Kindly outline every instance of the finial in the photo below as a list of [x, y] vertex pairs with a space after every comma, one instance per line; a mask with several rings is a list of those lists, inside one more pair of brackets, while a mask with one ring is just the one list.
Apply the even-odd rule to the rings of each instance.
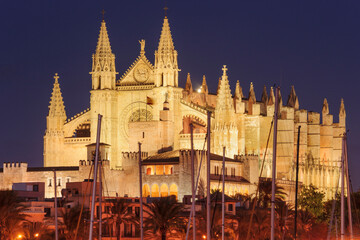
[[165, 18], [167, 18], [167, 13], [168, 7], [166, 5], [166, 1], [165, 3], [165, 7], [163, 8], [165, 13]]
[[57, 83], [59, 78], [58, 73], [56, 73], [55, 72], [55, 74], [54, 78]]
[[227, 69], [228, 70], [226, 66], [227, 65], [223, 65], [222, 71], [223, 69], [223, 74], [225, 77], [226, 73]]
[[142, 39], [139, 41], [141, 49], [140, 54], [143, 55], [145, 54], [145, 41], [146, 40]]
[[101, 11], [102, 15], [102, 21], [104, 21], [105, 10], [104, 9]]

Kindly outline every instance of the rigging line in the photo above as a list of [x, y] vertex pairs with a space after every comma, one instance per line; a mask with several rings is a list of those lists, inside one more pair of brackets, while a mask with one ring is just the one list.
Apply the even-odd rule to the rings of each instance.
[[81, 206], [81, 208], [75, 232], [74, 240], [78, 239], [77, 238], [78, 231], [80, 224], [81, 219], [83, 211], [86, 198], [86, 195], [90, 181], [91, 173], [93, 172], [93, 168], [94, 164], [91, 164], [91, 161], [89, 161], [89, 165], [90, 163], [91, 165], [88, 178], [87, 180], [88, 180], [86, 185], [85, 192]]
[[274, 120], [272, 120], [270, 127], [269, 133], [265, 150], [261, 168], [259, 176], [259, 179], [256, 191], [255, 196], [251, 213], [250, 219], [249, 226], [247, 234], [246, 240], [249, 240], [250, 235], [250, 231], [252, 223], [253, 217], [255, 211], [255, 207], [257, 199], [257, 197], [259, 193], [260, 182], [260, 178], [261, 178], [265, 162], [266, 155], [270, 138], [272, 130], [272, 125], [273, 127]]
[[[205, 149], [205, 145], [207, 141], [208, 137], [208, 133], [206, 133], [204, 141], [203, 148], [201, 152], [200, 163], [198, 168], [198, 172], [196, 181], [195, 192], [198, 188], [199, 180], [200, 176], [202, 163]], [[188, 222], [186, 234], [186, 240], [188, 239], [189, 229], [190, 231], [190, 225], [193, 214], [193, 213], [194, 212], [190, 211], [189, 221]], [[194, 169], [195, 171], [195, 166]], [[195, 209], [194, 210], [195, 212]]]
[[[335, 205], [337, 200], [336, 199], [339, 186], [340, 181], [340, 177], [341, 173], [340, 174], [341, 169], [339, 167], [339, 171], [338, 178], [335, 190], [335, 198], [333, 199], [332, 206], [331, 216], [328, 230], [328, 234], [327, 239], [330, 240], [331, 231], [333, 222], [333, 218], [335, 218], [335, 224], [337, 224], [336, 216], [336, 214], [334, 217], [335, 211], [336, 205]], [[336, 226], [336, 232], [337, 230], [337, 225]]]
[[[355, 213], [358, 213], [358, 210], [356, 204], [355, 197], [353, 193], [354, 193], [352, 184], [350, 171], [349, 164], [349, 160], [347, 157], [347, 167], [349, 178], [349, 184], [348, 182], [350, 189], [350, 194], [351, 192], [350, 196], [352, 201], [352, 207], [353, 205], [355, 209]], [[356, 220], [358, 225], [359, 224], [360, 224], [359, 214], [355, 214]], [[348, 144], [346, 144], [347, 153], [348, 151], [349, 153], [348, 148]]]
[[102, 174], [103, 178], [102, 176], [102, 181], [105, 187], [104, 187], [102, 188], [103, 192], [104, 194], [105, 192], [105, 188], [106, 188], [107, 197], [110, 197], [109, 190], [105, 175], [105, 171], [103, 167], [102, 168]]
[[[215, 196], [215, 205], [213, 211], [213, 213], [211, 221], [211, 228], [213, 227], [215, 215], [217, 204], [216, 205], [218, 198], [218, 197], [220, 190], [221, 176], [219, 176], [218, 186]], [[222, 171], [225, 171], [225, 169], [222, 169]]]

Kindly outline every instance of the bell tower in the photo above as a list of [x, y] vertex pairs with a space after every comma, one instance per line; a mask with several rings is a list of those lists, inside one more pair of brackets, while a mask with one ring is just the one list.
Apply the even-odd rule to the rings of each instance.
[[96, 50], [92, 57], [92, 72], [89, 73], [92, 75], [92, 86], [90, 103], [91, 111], [90, 115], [91, 127], [90, 129], [91, 133], [91, 141], [93, 144], [96, 140], [98, 113], [103, 116], [102, 121], [100, 142], [110, 145], [109, 150], [109, 158], [111, 167], [114, 168], [121, 167], [121, 160], [117, 157], [118, 148], [116, 132], [118, 125], [118, 118], [116, 117], [117, 95], [116, 89], [115, 87], [116, 83], [115, 56], [112, 52], [105, 21], [102, 19]]

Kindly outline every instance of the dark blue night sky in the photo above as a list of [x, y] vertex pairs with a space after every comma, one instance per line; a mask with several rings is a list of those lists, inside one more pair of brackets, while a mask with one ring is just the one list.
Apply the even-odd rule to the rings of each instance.
[[[205, 74], [211, 91], [215, 93], [223, 64], [227, 65], [231, 87], [234, 92], [236, 80], [240, 80], [244, 93], [248, 93], [250, 82], [254, 83], [256, 95], [260, 98], [263, 86], [280, 85], [284, 103], [290, 91], [291, 85], [295, 85], [301, 108], [321, 112], [324, 96], [328, 99], [331, 114], [337, 123], [340, 99], [344, 97], [349, 133], [348, 144], [351, 176], [355, 191], [360, 187], [360, 175], [356, 174], [360, 167], [358, 157], [360, 153], [360, 129], [357, 125], [360, 121], [359, 95], [360, 82], [360, 1], [290, 1], [286, 0], [272, 1], [225, 1], [182, 1], [168, 0], [168, 16], [175, 46], [179, 54], [180, 77], [179, 84], [185, 86], [186, 73], [190, 72], [195, 87], [200, 86], [202, 75]], [[96, 46], [101, 20], [101, 10], [105, 8], [105, 16], [113, 51], [116, 56], [116, 67], [120, 77], [137, 57], [140, 51], [138, 40], [146, 39], [146, 55], [153, 62], [155, 50], [158, 44], [164, 15], [164, 1], [59, 1], [39, 0], [35, 1], [20, 0], [3, 2], [0, 18], [1, 45], [0, 62], [0, 97], [1, 109], [0, 162], [28, 162], [32, 166], [42, 166], [43, 135], [46, 125], [46, 118], [55, 72], [59, 73], [61, 86], [68, 118], [89, 107], [91, 58]]]

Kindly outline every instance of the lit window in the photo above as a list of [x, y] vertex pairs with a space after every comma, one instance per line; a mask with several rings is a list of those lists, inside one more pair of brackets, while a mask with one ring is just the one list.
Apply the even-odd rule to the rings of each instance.
[[173, 174], [173, 165], [165, 165], [165, 175], [169, 175]]
[[155, 174], [158, 175], [164, 175], [164, 165], [156, 165], [156, 167]]

